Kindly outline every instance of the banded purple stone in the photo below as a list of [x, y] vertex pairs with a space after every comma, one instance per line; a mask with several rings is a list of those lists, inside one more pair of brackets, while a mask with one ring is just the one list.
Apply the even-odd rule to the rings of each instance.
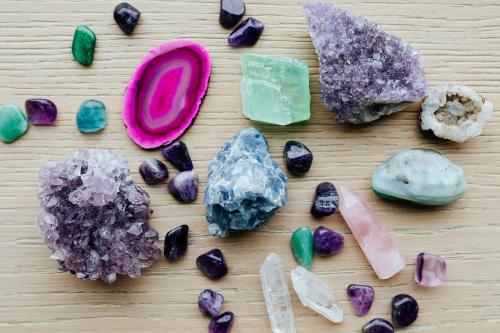
[[231, 33], [228, 38], [229, 45], [234, 47], [251, 46], [255, 45], [262, 33], [264, 29], [264, 24], [258, 20], [250, 17], [244, 21], [237, 26]]
[[336, 188], [332, 183], [328, 182], [321, 182], [316, 188], [313, 204], [311, 208], [311, 214], [317, 218], [329, 216], [336, 212], [339, 204], [339, 197]]
[[291, 140], [286, 143], [284, 149], [284, 157], [287, 169], [289, 170], [289, 172], [296, 176], [301, 176], [309, 171], [313, 161], [313, 156], [312, 152], [308, 148], [308, 147], [297, 141]]
[[161, 150], [162, 155], [176, 168], [181, 171], [188, 171], [193, 170], [193, 166], [187, 146], [184, 142], [179, 140], [172, 143], [168, 145], [163, 146]]
[[165, 237], [164, 248], [164, 255], [167, 261], [175, 261], [179, 259], [185, 255], [187, 251], [188, 241], [189, 225], [181, 225], [167, 232]]
[[212, 249], [204, 254], [200, 255], [196, 260], [197, 267], [205, 276], [212, 280], [216, 280], [222, 278], [227, 274], [228, 270], [224, 257], [220, 249]]
[[446, 273], [446, 263], [444, 258], [440, 256], [433, 255], [428, 253], [420, 253], [417, 257], [415, 276], [415, 282], [418, 284], [423, 286], [432, 287], [441, 285], [444, 281]]
[[188, 203], [193, 201], [197, 198], [198, 190], [198, 186], [199, 180], [197, 174], [193, 171], [185, 171], [180, 173], [170, 180], [168, 184], [168, 190], [171, 195], [179, 201], [184, 203]]
[[198, 298], [198, 306], [201, 313], [205, 315], [211, 316], [212, 318], [217, 317], [220, 313], [223, 305], [224, 299], [223, 295], [212, 290], [207, 289], [201, 292]]
[[340, 234], [320, 225], [315, 231], [313, 236], [314, 238], [314, 247], [316, 251], [319, 255], [323, 257], [332, 255], [337, 253], [343, 248], [344, 244], [344, 237]]
[[137, 24], [141, 14], [139, 10], [133, 6], [129, 4], [124, 2], [117, 5], [115, 8], [113, 16], [115, 21], [122, 31], [126, 34], [130, 35], [135, 28]]
[[347, 289], [347, 294], [357, 316], [363, 316], [367, 314], [370, 310], [372, 306], [374, 298], [374, 289], [370, 286], [364, 285], [350, 284]]
[[225, 28], [230, 28], [236, 25], [245, 14], [245, 4], [243, 0], [221, 0], [220, 4], [220, 8], [219, 23]]
[[168, 170], [164, 163], [156, 159], [152, 158], [148, 158], [141, 164], [139, 168], [139, 172], [146, 183], [149, 185], [159, 184], [160, 183], [167, 179], [169, 175]]
[[394, 328], [392, 324], [388, 321], [382, 318], [376, 318], [370, 321], [362, 327], [362, 333], [394, 333]]
[[419, 306], [415, 298], [409, 295], [405, 294], [400, 294], [395, 296], [392, 300], [392, 321], [398, 326], [402, 327], [406, 327], [410, 325], [417, 319], [419, 310]]
[[217, 317], [212, 319], [209, 325], [208, 332], [211, 333], [230, 333], [233, 325], [234, 319], [234, 314], [231, 312], [226, 312]]
[[35, 125], [54, 125], [57, 115], [57, 108], [55, 104], [51, 101], [47, 99], [29, 99], [25, 101], [25, 108], [27, 113], [27, 117], [30, 124]]

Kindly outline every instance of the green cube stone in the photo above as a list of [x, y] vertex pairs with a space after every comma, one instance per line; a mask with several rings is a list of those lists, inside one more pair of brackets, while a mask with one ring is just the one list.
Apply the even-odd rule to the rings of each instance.
[[95, 100], [88, 100], [83, 102], [77, 114], [76, 119], [78, 129], [83, 133], [94, 133], [100, 131], [106, 127], [107, 123], [107, 111], [105, 106], [102, 102]]
[[284, 125], [305, 121], [310, 118], [310, 107], [309, 70], [307, 65], [301, 60], [290, 58], [274, 58], [262, 55], [250, 54], [245, 54], [242, 63], [243, 76], [240, 87], [244, 115], [252, 120], [271, 124]]
[[81, 25], [76, 28], [74, 35], [72, 46], [72, 53], [76, 61], [85, 66], [89, 66], [92, 64], [94, 57], [94, 53], [96, 42], [96, 37], [93, 31], [88, 27], [84, 25]]
[[27, 118], [23, 111], [19, 107], [14, 104], [8, 104], [0, 109], [0, 139], [4, 142], [9, 143], [14, 141], [20, 137], [27, 131], [28, 127], [28, 123]]

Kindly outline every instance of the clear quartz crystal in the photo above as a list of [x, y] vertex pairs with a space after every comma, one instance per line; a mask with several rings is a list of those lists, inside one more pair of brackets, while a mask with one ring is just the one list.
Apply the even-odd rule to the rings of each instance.
[[274, 253], [270, 253], [264, 261], [260, 269], [260, 274], [263, 292], [270, 321], [273, 333], [292, 333], [296, 332], [295, 327], [293, 310], [287, 281], [284, 268], [282, 261], [278, 255]]
[[338, 323], [343, 322], [343, 312], [336, 300], [331, 289], [327, 284], [320, 280], [312, 273], [300, 266], [291, 271], [292, 284], [294, 289], [303, 305], [312, 309], [333, 322]]

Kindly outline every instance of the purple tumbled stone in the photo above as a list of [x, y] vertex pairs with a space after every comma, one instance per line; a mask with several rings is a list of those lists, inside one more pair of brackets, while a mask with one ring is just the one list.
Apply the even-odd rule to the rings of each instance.
[[395, 296], [392, 300], [392, 320], [397, 326], [402, 327], [406, 327], [410, 325], [417, 319], [419, 310], [419, 306], [415, 298], [409, 295], [405, 294], [400, 294]]
[[436, 256], [428, 253], [420, 253], [417, 257], [415, 276], [415, 282], [420, 285], [429, 287], [440, 286], [444, 281], [446, 273], [446, 263], [444, 258], [440, 256]]
[[25, 107], [29, 123], [33, 125], [54, 125], [57, 115], [57, 108], [55, 104], [51, 101], [47, 99], [29, 99], [25, 101]]
[[234, 47], [251, 46], [255, 45], [258, 40], [263, 32], [264, 28], [264, 24], [258, 20], [250, 17], [244, 21], [237, 26], [231, 33], [228, 38], [229, 45]]
[[149, 185], [159, 184], [160, 183], [167, 179], [169, 175], [168, 170], [164, 163], [156, 159], [152, 158], [148, 158], [141, 164], [139, 168], [139, 172], [146, 183]]
[[204, 314], [212, 317], [216, 317], [220, 314], [224, 300], [223, 295], [212, 290], [205, 290], [200, 293], [198, 300], [198, 304], [200, 312]]
[[347, 294], [357, 316], [362, 316], [366, 315], [370, 310], [373, 303], [374, 297], [374, 289], [370, 286], [364, 285], [350, 284], [347, 289]]
[[222, 278], [227, 274], [228, 270], [227, 266], [225, 262], [224, 257], [222, 253], [219, 249], [213, 249], [199, 256], [196, 261], [197, 266], [200, 271], [207, 277], [212, 280], [216, 280]]
[[184, 203], [188, 203], [193, 201], [197, 198], [198, 190], [198, 186], [199, 180], [197, 174], [193, 171], [185, 171], [180, 173], [168, 182], [168, 191], [179, 201]]
[[314, 238], [314, 247], [317, 253], [321, 256], [329, 256], [337, 253], [343, 248], [344, 244], [344, 237], [340, 234], [320, 225], [315, 231], [313, 236]]
[[234, 314], [231, 312], [226, 312], [217, 317], [212, 319], [209, 325], [208, 332], [209, 333], [230, 333], [233, 325], [234, 319]]
[[388, 321], [384, 319], [380, 318], [376, 318], [365, 324], [362, 328], [362, 333], [394, 333], [394, 328], [392, 324]]
[[313, 155], [311, 151], [303, 144], [297, 141], [291, 140], [285, 143], [284, 152], [285, 163], [290, 173], [297, 176], [301, 176], [309, 171], [313, 161]]
[[221, 0], [220, 5], [220, 9], [219, 22], [222, 26], [226, 28], [230, 28], [236, 25], [245, 14], [245, 5], [243, 0]]
[[141, 15], [140, 11], [136, 8], [128, 3], [119, 3], [115, 8], [113, 16], [115, 21], [120, 28], [123, 32], [129, 35], [133, 32], [138, 22]]
[[188, 241], [189, 225], [181, 225], [167, 232], [165, 236], [164, 249], [164, 257], [169, 261], [175, 261], [179, 259], [185, 255], [187, 251]]
[[176, 168], [181, 171], [189, 171], [193, 169], [193, 166], [188, 149], [186, 145], [183, 141], [176, 141], [171, 144], [162, 147], [161, 151], [163, 156]]
[[336, 188], [332, 183], [328, 182], [321, 182], [316, 188], [312, 206], [311, 209], [311, 214], [317, 218], [329, 216], [336, 212], [339, 204], [339, 197]]

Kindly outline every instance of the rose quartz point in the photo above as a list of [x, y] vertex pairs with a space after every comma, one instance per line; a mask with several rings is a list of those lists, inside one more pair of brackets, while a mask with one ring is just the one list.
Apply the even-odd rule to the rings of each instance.
[[405, 259], [400, 252], [391, 236], [380, 222], [366, 199], [360, 194], [341, 186], [339, 190], [340, 200], [340, 212], [360, 246], [379, 279], [387, 279], [393, 276], [403, 269], [406, 264]]

